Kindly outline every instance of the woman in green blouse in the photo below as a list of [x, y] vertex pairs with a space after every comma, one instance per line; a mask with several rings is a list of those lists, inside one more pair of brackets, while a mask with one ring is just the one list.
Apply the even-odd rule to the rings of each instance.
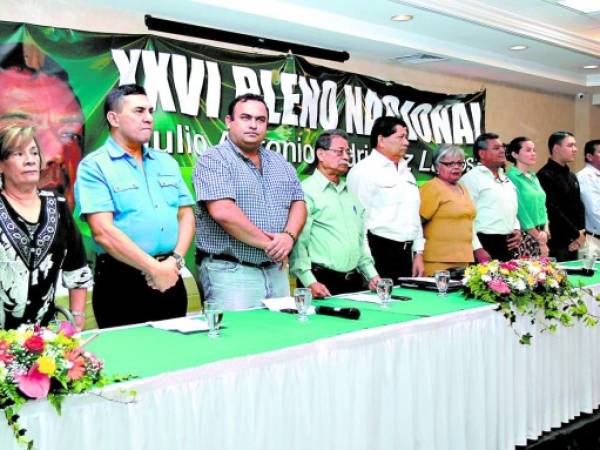
[[519, 248], [520, 256], [536, 257], [541, 256], [548, 256], [547, 242], [549, 237], [549, 230], [547, 212], [545, 203], [546, 195], [540, 184], [536, 175], [533, 170], [536, 160], [535, 144], [528, 137], [517, 137], [511, 141], [506, 150], [506, 158], [514, 164], [508, 172], [508, 176], [517, 189], [518, 201], [518, 218], [523, 234], [522, 242]]

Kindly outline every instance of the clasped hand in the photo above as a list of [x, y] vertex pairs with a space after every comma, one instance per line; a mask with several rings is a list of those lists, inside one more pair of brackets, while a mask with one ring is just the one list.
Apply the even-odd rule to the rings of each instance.
[[155, 268], [151, 273], [144, 273], [147, 284], [153, 289], [161, 291], [159, 292], [164, 292], [172, 287], [177, 283], [179, 276], [179, 270], [176, 262], [173, 257], [169, 257], [161, 261], [157, 261]]

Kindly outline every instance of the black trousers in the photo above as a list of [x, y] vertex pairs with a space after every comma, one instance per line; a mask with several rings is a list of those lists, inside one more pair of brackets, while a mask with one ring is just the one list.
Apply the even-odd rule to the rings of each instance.
[[490, 255], [492, 259], [496, 259], [502, 261], [508, 261], [516, 257], [516, 253], [508, 249], [507, 244], [507, 240], [511, 235], [476, 233], [482, 246]]
[[367, 236], [370, 249], [375, 262], [375, 267], [379, 275], [383, 278], [391, 278], [395, 282], [398, 277], [410, 277], [412, 274], [412, 241], [406, 242], [400, 242], [381, 237], [368, 232]]
[[365, 289], [365, 281], [363, 276], [356, 270], [347, 273], [334, 271], [319, 265], [312, 264], [311, 269], [318, 282], [324, 284], [332, 295], [353, 292]]
[[549, 241], [549, 256], [556, 258], [557, 262], [577, 260], [578, 258], [578, 251], [568, 251], [568, 243], [563, 246], [556, 245], [552, 245], [552, 241]]
[[95, 270], [95, 283], [92, 296], [92, 301], [95, 317], [99, 328], [103, 328], [155, 321], [184, 316], [187, 311], [187, 295], [181, 275], [175, 285], [163, 293], [149, 287], [141, 271], [121, 262], [106, 254], [97, 256]]

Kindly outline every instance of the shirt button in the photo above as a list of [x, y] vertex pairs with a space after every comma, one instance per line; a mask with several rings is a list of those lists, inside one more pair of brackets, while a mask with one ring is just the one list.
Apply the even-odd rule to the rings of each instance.
[[158, 208], [158, 204], [155, 204], [155, 208], [159, 209]]

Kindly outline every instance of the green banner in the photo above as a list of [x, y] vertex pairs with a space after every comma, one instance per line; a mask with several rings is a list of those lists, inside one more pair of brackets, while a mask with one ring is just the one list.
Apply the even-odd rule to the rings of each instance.
[[372, 77], [317, 66], [296, 55], [267, 56], [234, 51], [150, 35], [124, 35], [95, 33], [17, 23], [0, 22], [0, 114], [19, 113], [30, 115], [36, 120], [46, 166], [42, 178], [45, 185], [64, 191], [72, 204], [72, 188], [78, 163], [84, 155], [100, 146], [108, 134], [103, 111], [104, 97], [115, 85], [135, 82], [144, 85], [156, 110], [154, 132], [150, 145], [172, 154], [177, 160], [188, 184], [196, 160], [206, 148], [221, 141], [227, 132], [224, 120], [229, 102], [237, 95], [250, 92], [264, 95], [270, 113], [266, 147], [282, 154], [296, 167], [301, 177], [315, 157], [314, 140], [322, 129], [339, 128], [349, 132], [352, 150], [351, 165], [370, 153], [369, 136], [374, 119], [382, 115], [399, 115], [407, 122], [411, 144], [408, 153], [410, 165], [419, 181], [431, 178], [431, 151], [444, 142], [468, 147], [484, 127], [485, 91], [456, 95], [429, 92]]

